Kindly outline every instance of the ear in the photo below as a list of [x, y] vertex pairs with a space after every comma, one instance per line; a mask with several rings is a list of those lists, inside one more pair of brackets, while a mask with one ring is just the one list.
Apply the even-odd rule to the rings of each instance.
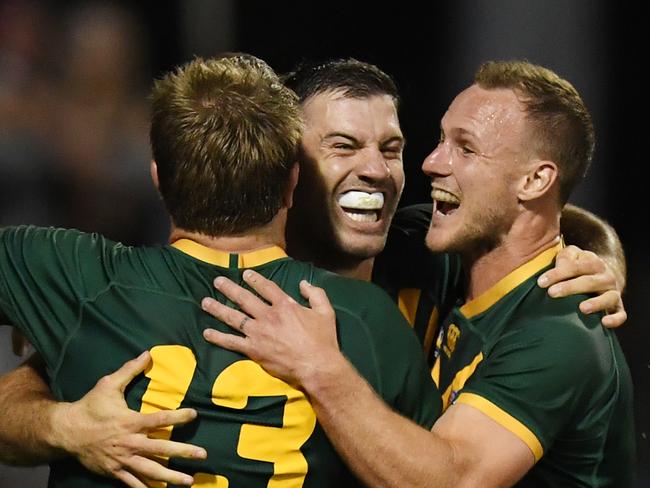
[[555, 183], [558, 177], [558, 170], [557, 166], [554, 162], [547, 160], [533, 160], [529, 171], [523, 177], [522, 184], [518, 191], [517, 197], [521, 201], [529, 201], [539, 198], [548, 193]]
[[152, 160], [150, 164], [150, 174], [154, 185], [157, 190], [159, 190], [159, 183], [157, 165], [155, 161], [156, 160]]
[[292, 208], [293, 202], [293, 197], [294, 191], [297, 185], [299, 176], [299, 163], [295, 162], [291, 170], [290, 176], [285, 195], [284, 196], [284, 206], [288, 209]]

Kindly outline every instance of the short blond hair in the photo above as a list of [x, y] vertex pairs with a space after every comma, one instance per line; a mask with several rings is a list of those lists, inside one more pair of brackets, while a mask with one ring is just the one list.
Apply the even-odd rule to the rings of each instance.
[[176, 69], [155, 82], [152, 92], [152, 111], [150, 137], [153, 155], [158, 167], [159, 188], [165, 204], [176, 225], [184, 229], [211, 235], [227, 235], [238, 234], [270, 222], [282, 205], [301, 134], [302, 126], [296, 94], [282, 85], [275, 72], [263, 61], [248, 54], [230, 54], [214, 59], [196, 59]]
[[524, 61], [490, 61], [483, 64], [475, 74], [475, 83], [483, 88], [508, 88], [516, 91], [527, 112], [527, 117], [531, 124], [530, 136], [533, 151], [541, 157], [554, 161], [558, 165], [561, 203], [565, 203], [576, 185], [585, 175], [592, 160], [595, 143], [594, 128], [590, 114], [578, 92], [570, 83], [549, 69]]

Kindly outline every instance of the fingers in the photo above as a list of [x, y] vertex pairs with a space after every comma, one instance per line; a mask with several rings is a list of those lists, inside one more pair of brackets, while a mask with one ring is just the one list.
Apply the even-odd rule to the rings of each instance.
[[197, 414], [196, 410], [189, 408], [182, 408], [184, 409], [172, 410], [163, 410], [148, 414], [137, 414], [140, 420], [139, 431], [146, 430], [154, 430], [165, 427], [185, 424], [190, 422], [196, 418]]
[[585, 294], [596, 293], [602, 291], [600, 282], [592, 276], [581, 276], [576, 278], [561, 282], [553, 285], [548, 288], [548, 293], [550, 297], [557, 298], [578, 294]]
[[321, 288], [312, 285], [304, 279], [300, 283], [300, 290], [303, 297], [309, 301], [310, 307], [313, 310], [321, 314], [333, 314], [333, 309], [325, 291]]
[[135, 476], [129, 472], [122, 469], [114, 473], [114, 476], [123, 483], [130, 488], [147, 488], [147, 486]]
[[620, 293], [616, 290], [611, 290], [603, 294], [580, 303], [580, 309], [583, 313], [588, 314], [598, 312], [602, 312], [606, 313], [602, 320], [602, 324], [609, 328], [613, 328], [621, 326], [627, 319], [627, 314], [624, 308]]
[[619, 327], [625, 323], [627, 319], [627, 314], [625, 310], [621, 310], [612, 314], [606, 315], [601, 321], [604, 326], [608, 328], [615, 328]]
[[207, 459], [207, 454], [206, 449], [190, 444], [174, 441], [159, 439], [154, 439], [147, 437], [142, 437], [137, 446], [137, 450], [140, 455], [148, 457], [176, 458], [199, 459]]
[[615, 290], [611, 290], [600, 295], [581, 302], [580, 309], [583, 313], [607, 312], [610, 311], [617, 312], [624, 309], [620, 293]]
[[220, 276], [214, 280], [214, 285], [216, 289], [222, 293], [229, 299], [235, 303], [238, 304], [241, 309], [254, 317], [258, 316], [269, 306], [251, 292], [222, 276]]
[[242, 312], [229, 307], [210, 297], [205, 297], [201, 303], [202, 309], [220, 321], [241, 333], [243, 333], [242, 328], [242, 324], [245, 323], [247, 318], [250, 319], [247, 315]]
[[597, 274], [586, 274], [554, 284], [548, 288], [548, 292], [551, 297], [562, 297], [577, 294], [606, 293], [610, 291], [614, 291], [620, 294], [617, 290], [616, 281], [612, 273], [606, 272]]
[[[603, 260], [595, 254], [589, 251], [585, 251], [581, 250], [575, 246], [568, 246], [560, 251], [556, 259], [555, 267], [541, 275], [538, 280], [538, 285], [545, 288], [554, 284], [584, 275], [592, 276], [605, 274], [606, 266]], [[605, 288], [611, 290], [616, 285]]]
[[137, 376], [144, 371], [150, 361], [150, 354], [148, 351], [144, 351], [140, 356], [127, 362], [117, 370], [103, 379], [104, 382], [114, 383], [116, 387], [120, 389], [123, 393], [128, 384]]
[[248, 346], [246, 338], [231, 334], [223, 333], [213, 329], [208, 329], [203, 330], [203, 336], [206, 341], [210, 343], [224, 348], [233, 351], [239, 352], [248, 356]]
[[140, 478], [158, 481], [163, 481], [172, 484], [187, 486], [193, 485], [193, 477], [185, 473], [172, 470], [156, 461], [140, 456], [133, 456], [130, 461], [126, 466], [130, 474], [135, 475]]
[[258, 273], [252, 270], [246, 270], [243, 274], [244, 281], [256, 291], [259, 295], [272, 304], [284, 301], [291, 303], [296, 303], [294, 299], [287, 294], [274, 282], [264, 277]]

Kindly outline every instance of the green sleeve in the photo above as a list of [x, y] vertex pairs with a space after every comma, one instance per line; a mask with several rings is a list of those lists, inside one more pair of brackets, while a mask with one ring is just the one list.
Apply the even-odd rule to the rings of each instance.
[[[357, 322], [355, 328], [363, 330], [365, 344], [359, 348], [344, 330], [339, 336], [343, 352], [385, 401], [398, 412], [429, 429], [441, 413], [441, 398], [433, 381], [419, 342], [399, 310], [384, 291], [370, 283], [356, 282], [351, 286], [332, 288], [334, 302], [339, 304], [335, 309], [339, 318], [342, 312], [353, 314]], [[344, 295], [346, 300], [336, 300], [338, 295]], [[341, 307], [342, 301], [347, 304], [344, 311]], [[365, 351], [358, 355], [359, 350]]]
[[50, 366], [55, 365], [69, 335], [78, 325], [81, 306], [85, 298], [91, 296], [107, 286], [111, 270], [107, 263], [108, 249], [106, 241], [99, 236], [70, 230], [30, 227], [0, 228], [0, 313], [6, 322], [19, 328], [42, 355]]
[[[475, 406], [490, 416], [524, 440], [539, 458], [556, 440], [565, 427], [577, 423], [574, 416], [598, 411], [598, 403], [603, 409], [610, 400], [615, 383], [613, 379], [615, 372], [611, 357], [611, 343], [605, 335], [609, 333], [600, 326], [599, 317], [583, 317], [585, 324], [576, 313], [558, 317], [532, 317], [520, 320], [528, 321], [525, 325], [511, 330], [498, 341], [477, 368], [477, 374], [473, 375], [460, 393], [457, 401]], [[496, 407], [496, 418], [489, 414], [492, 407]], [[481, 403], [481, 398], [490, 402], [492, 406]], [[498, 411], [505, 412], [507, 416], [500, 416]]]

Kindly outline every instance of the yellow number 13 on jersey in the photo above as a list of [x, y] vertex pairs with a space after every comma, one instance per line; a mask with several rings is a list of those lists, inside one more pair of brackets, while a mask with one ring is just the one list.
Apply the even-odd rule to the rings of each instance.
[[[242, 424], [237, 449], [238, 456], [253, 460], [273, 462], [275, 472], [267, 484], [268, 488], [298, 488], [302, 486], [308, 469], [307, 462], [300, 449], [313, 432], [316, 424], [316, 416], [304, 394], [265, 372], [260, 366], [250, 360], [241, 360], [232, 364], [222, 371], [213, 383], [212, 400], [215, 405], [236, 409], [244, 409], [250, 396], [286, 396], [282, 427], [271, 427], [247, 424]], [[196, 362], [193, 352], [185, 346], [173, 345], [155, 346], [151, 349], [152, 365], [144, 374], [151, 380], [142, 400], [141, 413], [150, 413], [164, 409], [176, 409], [180, 406], [193, 378]], [[222, 476], [203, 473], [196, 473], [194, 487], [199, 488], [228, 488], [228, 480]], [[155, 432], [151, 437], [170, 439], [172, 427]], [[149, 482], [149, 486], [157, 488], [164, 487], [165, 483]]]

